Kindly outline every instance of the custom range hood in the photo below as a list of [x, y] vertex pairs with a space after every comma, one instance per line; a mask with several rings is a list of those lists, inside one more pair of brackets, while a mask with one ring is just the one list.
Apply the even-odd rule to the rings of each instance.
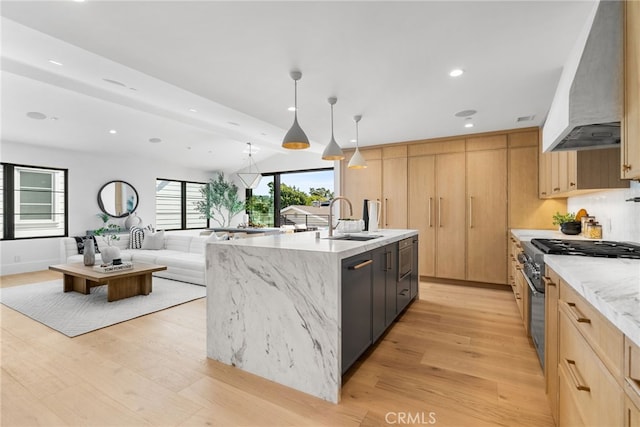
[[623, 112], [623, 1], [601, 1], [596, 2], [562, 72], [551, 107], [543, 128], [543, 152], [605, 148], [620, 146], [620, 122]]

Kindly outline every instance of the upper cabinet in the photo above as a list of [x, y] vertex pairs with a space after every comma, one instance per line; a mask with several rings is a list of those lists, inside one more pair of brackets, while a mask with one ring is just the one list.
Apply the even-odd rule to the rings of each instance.
[[640, 59], [640, 1], [625, 1], [624, 40], [624, 82], [625, 86], [624, 97], [623, 134], [621, 152], [621, 179], [640, 179]]
[[620, 164], [620, 148], [590, 150], [550, 152], [542, 153], [539, 163], [539, 176], [540, 188], [539, 193], [541, 198], [567, 197], [581, 193], [613, 188], [629, 188], [629, 182], [619, 178]]

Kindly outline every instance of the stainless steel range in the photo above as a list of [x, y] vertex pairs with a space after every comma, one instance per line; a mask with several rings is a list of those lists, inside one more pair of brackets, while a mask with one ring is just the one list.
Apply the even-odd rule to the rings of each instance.
[[592, 257], [625, 258], [640, 259], [640, 245], [631, 243], [607, 241], [574, 240], [552, 239], [532, 239], [531, 242], [522, 242], [523, 252], [517, 257], [523, 267], [521, 271], [529, 287], [529, 310], [530, 316], [527, 320], [531, 334], [541, 365], [544, 366], [544, 285], [541, 279], [545, 272], [544, 255], [566, 255]]

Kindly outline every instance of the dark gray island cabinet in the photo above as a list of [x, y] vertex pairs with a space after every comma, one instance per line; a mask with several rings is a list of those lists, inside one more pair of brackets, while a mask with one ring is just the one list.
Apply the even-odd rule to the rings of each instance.
[[400, 250], [417, 237], [417, 231], [384, 229], [376, 232], [374, 237], [362, 234], [361, 239], [328, 238], [326, 230], [317, 237], [315, 233], [280, 234], [209, 243], [206, 250], [207, 316], [207, 357], [332, 402], [340, 401], [343, 372], [374, 342], [379, 339], [397, 316], [417, 294], [417, 284], [412, 284], [418, 267], [412, 267], [412, 250]]
[[[342, 373], [343, 375], [369, 347], [378, 340], [392, 323], [418, 294], [417, 245], [418, 236], [398, 241], [368, 252], [347, 258], [342, 261], [342, 313], [341, 317], [342, 331]], [[409, 264], [402, 272], [399, 266], [401, 249], [403, 245]], [[410, 246], [410, 251], [405, 249]]]

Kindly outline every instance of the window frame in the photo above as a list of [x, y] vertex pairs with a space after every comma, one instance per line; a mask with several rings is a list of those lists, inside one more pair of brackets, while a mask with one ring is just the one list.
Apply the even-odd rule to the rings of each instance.
[[[3, 232], [1, 240], [24, 240], [35, 239], [68, 237], [69, 225], [68, 211], [69, 213], [68, 169], [62, 168], [0, 162], [2, 166], [3, 182], [2, 192], [3, 204]], [[30, 220], [17, 218], [20, 213], [20, 201], [16, 199], [16, 193], [22, 191], [19, 180], [16, 181], [15, 174], [20, 172], [20, 169], [33, 169], [51, 172], [52, 179], [51, 192], [51, 219], [38, 219]], [[58, 222], [53, 219], [57, 212], [54, 211], [56, 207], [55, 193], [62, 192], [64, 199], [63, 207], [64, 211], [63, 230], [63, 234], [51, 235], [38, 235], [32, 236], [16, 237], [16, 226], [20, 224], [43, 224], [48, 223], [53, 224]], [[56, 187], [55, 179], [54, 175], [56, 171], [64, 173], [64, 184], [61, 190]]]
[[[209, 185], [205, 182], [185, 180], [181, 180], [164, 178], [156, 178], [156, 190], [158, 181], [165, 181], [179, 183], [180, 185], [180, 228], [165, 229], [169, 231], [186, 230], [201, 230], [210, 228], [210, 219], [206, 219], [206, 225], [203, 227], [187, 227], [187, 184]], [[155, 211], [156, 217], [156, 226], [157, 224], [157, 206]], [[157, 189], [156, 191], [156, 204], [157, 202]]]
[[[281, 218], [280, 214], [281, 206], [281, 176], [289, 174], [304, 173], [327, 171], [335, 171], [335, 167], [326, 167], [324, 168], [319, 168], [285, 171], [262, 173], [260, 174], [264, 177], [273, 177], [274, 181], [274, 216], [273, 220], [275, 229], [281, 226]], [[245, 200], [247, 200], [253, 196], [253, 189], [245, 189]], [[249, 214], [250, 212], [245, 208], [245, 213]], [[334, 193], [335, 195], [335, 188]]]

